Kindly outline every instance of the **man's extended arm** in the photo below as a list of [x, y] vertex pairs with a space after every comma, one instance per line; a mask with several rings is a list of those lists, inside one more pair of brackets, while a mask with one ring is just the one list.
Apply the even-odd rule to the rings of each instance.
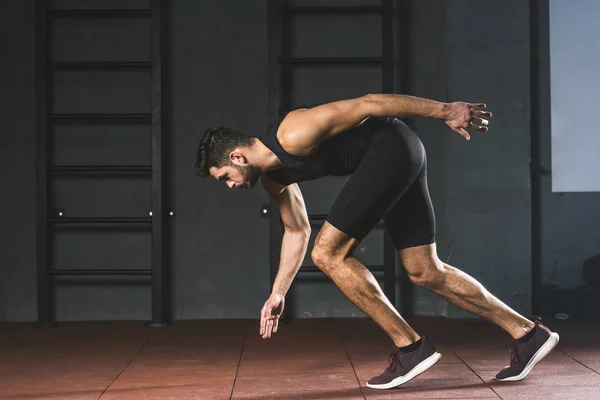
[[271, 295], [267, 300], [261, 311], [260, 335], [264, 338], [269, 338], [273, 332], [277, 332], [279, 318], [284, 309], [285, 297], [299, 269], [306, 254], [311, 230], [303, 198], [300, 189], [297, 184], [286, 186], [275, 183], [263, 174], [262, 182], [268, 193], [278, 201], [281, 216], [285, 229], [282, 242], [279, 268], [274, 283]]
[[473, 129], [486, 132], [488, 121], [483, 118], [491, 117], [491, 112], [483, 111], [485, 104], [474, 104], [461, 102], [445, 103], [418, 97], [396, 94], [368, 94], [368, 95], [352, 99], [338, 101], [325, 104], [309, 109], [303, 109], [294, 111], [289, 114], [282, 125], [285, 132], [285, 137], [282, 143], [287, 151], [295, 155], [306, 155], [314, 151], [322, 141], [359, 125], [370, 117], [431, 117], [445, 120], [446, 124], [467, 139], [470, 138], [465, 129]]
[[311, 230], [302, 194], [297, 184], [293, 184], [286, 187], [277, 197], [282, 221], [285, 228], [281, 247], [280, 260], [278, 272], [274, 283], [272, 292], [285, 296], [289, 289], [293, 280], [305, 257], [308, 246]]

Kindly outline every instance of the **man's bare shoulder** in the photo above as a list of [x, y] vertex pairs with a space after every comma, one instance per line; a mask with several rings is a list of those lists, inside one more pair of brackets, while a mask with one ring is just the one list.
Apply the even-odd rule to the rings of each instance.
[[310, 109], [306, 108], [301, 108], [289, 112], [281, 122], [276, 135], [279, 142], [285, 151], [293, 155], [302, 156], [306, 156], [315, 150], [316, 142], [310, 137], [311, 125]]

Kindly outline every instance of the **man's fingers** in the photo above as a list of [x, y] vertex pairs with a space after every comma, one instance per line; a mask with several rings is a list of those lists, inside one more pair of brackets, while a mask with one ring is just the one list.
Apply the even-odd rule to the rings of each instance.
[[470, 108], [475, 109], [484, 109], [486, 108], [486, 104], [484, 103], [470, 103], [469, 106]]
[[474, 130], [482, 132], [487, 132], [489, 127], [480, 125], [475, 124], [472, 123], [470, 129], [474, 129]]
[[271, 319], [268, 320], [267, 329], [267, 338], [270, 338], [272, 333], [273, 324], [273, 320]]
[[276, 333], [278, 329], [279, 317], [278, 315], [277, 317], [274, 321], [274, 325], [273, 332]]
[[473, 116], [478, 117], [490, 118], [492, 117], [492, 113], [487, 111], [473, 110], [472, 113]]
[[261, 322], [260, 335], [264, 335], [266, 331], [266, 325], [268, 318], [269, 313], [265, 305], [261, 311]]
[[488, 120], [476, 117], [473, 117], [471, 120], [471, 125], [487, 126], [489, 124]]
[[457, 128], [459, 129], [454, 129], [457, 133], [464, 137], [466, 140], [470, 140], [470, 135], [462, 128]]

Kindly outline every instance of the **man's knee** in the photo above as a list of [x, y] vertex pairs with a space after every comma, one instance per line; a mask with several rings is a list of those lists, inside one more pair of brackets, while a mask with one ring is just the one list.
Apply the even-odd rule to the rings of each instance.
[[328, 274], [334, 268], [343, 263], [346, 258], [351, 254], [357, 242], [332, 226], [327, 221], [316, 237], [311, 254], [311, 257], [315, 265], [324, 272]]
[[444, 286], [446, 275], [446, 266], [438, 259], [431, 259], [427, 260], [423, 260], [403, 261], [409, 277], [412, 282], [417, 285], [429, 289], [434, 290]]
[[322, 248], [315, 245], [312, 250], [311, 255], [312, 260], [315, 265], [316, 266], [320, 268], [328, 262], [326, 261], [329, 256], [326, 250]]
[[327, 274], [334, 268], [343, 262], [346, 255], [344, 251], [342, 251], [331, 243], [318, 237], [317, 238], [313, 246], [311, 257], [315, 265], [320, 269]]
[[335, 262], [335, 258], [334, 253], [331, 248], [325, 243], [320, 243], [319, 241], [315, 241], [311, 254], [312, 259], [314, 264], [320, 269], [325, 272], [332, 267]]

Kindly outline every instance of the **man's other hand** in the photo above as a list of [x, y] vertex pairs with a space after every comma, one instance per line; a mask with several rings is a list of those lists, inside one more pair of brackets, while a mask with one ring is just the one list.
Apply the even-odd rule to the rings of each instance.
[[453, 102], [448, 104], [445, 113], [445, 121], [447, 125], [462, 136], [467, 140], [470, 140], [470, 136], [467, 132], [467, 130], [474, 130], [487, 133], [489, 121], [484, 118], [490, 118], [493, 114], [488, 111], [484, 111], [486, 105], [482, 103]]
[[280, 294], [273, 293], [265, 303], [261, 311], [260, 334], [264, 340], [271, 337], [272, 333], [276, 333], [278, 328], [279, 319], [283, 311], [285, 302], [285, 298]]

